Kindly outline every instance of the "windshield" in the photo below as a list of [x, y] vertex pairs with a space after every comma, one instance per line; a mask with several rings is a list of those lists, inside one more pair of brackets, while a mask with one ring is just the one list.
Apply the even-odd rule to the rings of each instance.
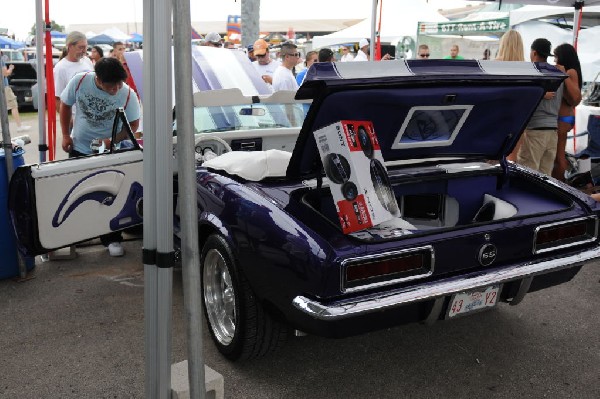
[[249, 130], [277, 128], [300, 128], [303, 123], [305, 115], [305, 109], [302, 104], [255, 104], [251, 105], [238, 105], [207, 107], [198, 107], [194, 108], [194, 124], [196, 133], [208, 133], [228, 131]]

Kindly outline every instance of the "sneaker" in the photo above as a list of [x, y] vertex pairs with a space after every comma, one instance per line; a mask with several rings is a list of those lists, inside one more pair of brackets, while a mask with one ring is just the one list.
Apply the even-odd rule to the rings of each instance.
[[120, 242], [113, 242], [108, 245], [108, 249], [110, 256], [116, 257], [123, 256], [125, 251]]
[[27, 125], [24, 125], [17, 127], [17, 132], [22, 132], [27, 131], [31, 129], [31, 126]]

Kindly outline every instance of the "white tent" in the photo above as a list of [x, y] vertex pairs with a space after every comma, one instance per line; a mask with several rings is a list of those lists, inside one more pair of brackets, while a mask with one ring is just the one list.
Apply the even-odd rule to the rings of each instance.
[[115, 27], [113, 27], [105, 30], [100, 33], [109, 36], [117, 41], [123, 41], [123, 42], [127, 41], [131, 39], [130, 35], [127, 34]]
[[[382, 42], [390, 43], [394, 44], [405, 36], [416, 37], [418, 25], [418, 21], [444, 22], [449, 20], [437, 12], [433, 7], [421, 0], [413, 0], [408, 7], [405, 1], [387, 1], [383, 2], [383, 6], [380, 37]], [[357, 42], [362, 38], [369, 38], [371, 35], [371, 17], [368, 18], [350, 27], [328, 35], [313, 37], [313, 47], [318, 48], [347, 43]]]
[[[565, 16], [569, 19], [572, 19], [573, 15], [573, 7], [563, 7], [539, 5], [529, 5], [510, 11], [510, 25], [513, 26], [530, 20], [544, 18]], [[589, 7], [583, 6], [583, 14], [584, 18], [591, 13], [597, 14], [600, 13], [600, 6], [591, 6]]]

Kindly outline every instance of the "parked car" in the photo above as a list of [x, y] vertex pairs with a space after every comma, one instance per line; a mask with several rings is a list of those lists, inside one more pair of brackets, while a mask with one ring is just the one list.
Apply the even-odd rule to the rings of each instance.
[[[344, 337], [410, 322], [448, 320], [497, 307], [499, 303], [518, 304], [527, 294], [572, 280], [582, 265], [599, 257], [598, 222], [600, 207], [592, 198], [545, 175], [506, 160], [545, 91], [554, 91], [566, 76], [548, 64], [434, 60], [410, 60], [403, 62], [314, 64], [295, 98], [313, 100], [303, 123], [269, 124], [264, 136], [257, 119], [257, 128], [238, 129], [230, 120], [246, 116], [264, 118], [268, 110], [254, 111], [284, 94], [248, 97], [240, 107], [239, 93], [227, 97], [222, 91], [196, 93], [198, 107], [219, 107], [217, 114], [208, 109], [198, 111], [196, 152], [201, 156], [196, 169], [200, 263], [204, 303], [210, 334], [219, 351], [230, 360], [262, 356], [280, 346], [292, 329], [327, 337]], [[20, 245], [29, 254], [42, 253], [142, 221], [139, 212], [142, 152], [135, 150], [19, 168], [10, 182], [9, 206]], [[314, 133], [343, 120], [373, 128], [376, 137], [356, 135], [349, 130], [340, 130], [340, 140], [368, 157], [379, 147], [387, 169], [365, 170], [374, 188], [390, 186], [377, 192], [398, 205], [391, 221], [347, 234], [343, 232], [345, 220], [340, 220], [341, 208], [356, 209], [356, 196], [346, 198], [347, 203], [333, 201], [338, 179], [346, 182], [353, 174], [337, 156], [334, 168], [320, 156], [329, 144]], [[254, 152], [231, 151], [233, 138], [254, 143]], [[280, 117], [303, 115], [288, 111], [299, 104], [282, 104]], [[217, 157], [207, 160], [206, 142]], [[175, 215], [175, 233], [179, 234], [179, 220]]]
[[[37, 57], [37, 48], [35, 47], [27, 47], [23, 49], [23, 54], [25, 58], [25, 61], [28, 61], [35, 62], [35, 61]], [[61, 50], [58, 49], [54, 47], [52, 47], [52, 53], [53, 63], [54, 65], [58, 62], [61, 55]], [[43, 50], [44, 56], [46, 53], [46, 49], [44, 45]]]
[[10, 62], [14, 66], [13, 73], [8, 78], [9, 84], [17, 98], [17, 101], [19, 108], [33, 106], [33, 101], [32, 86], [36, 84], [37, 80], [37, 76], [35, 68], [30, 62], [21, 61]]
[[21, 49], [2, 49], [2, 55], [5, 62], [6, 63], [11, 63], [17, 61], [25, 61], [23, 53]]

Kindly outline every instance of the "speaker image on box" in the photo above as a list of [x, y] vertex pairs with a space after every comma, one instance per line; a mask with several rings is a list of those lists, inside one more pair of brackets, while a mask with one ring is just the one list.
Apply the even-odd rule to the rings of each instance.
[[381, 162], [376, 159], [371, 159], [370, 166], [370, 172], [372, 184], [378, 199], [383, 207], [391, 213], [395, 215], [398, 211], [397, 203], [386, 171]]
[[325, 157], [324, 166], [325, 172], [328, 178], [335, 183], [341, 185], [341, 191], [344, 198], [349, 201], [353, 201], [358, 195], [358, 189], [355, 183], [349, 181], [351, 176], [351, 169], [348, 160], [342, 155], [335, 153], [330, 153]]

